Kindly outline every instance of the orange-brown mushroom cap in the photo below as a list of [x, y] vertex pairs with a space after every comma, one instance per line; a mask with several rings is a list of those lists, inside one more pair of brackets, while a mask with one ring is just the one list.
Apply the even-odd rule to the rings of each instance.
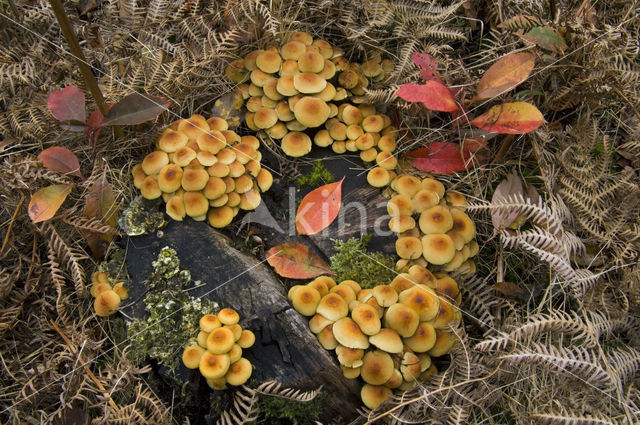
[[293, 108], [294, 115], [297, 121], [299, 121], [304, 126], [312, 128], [317, 127], [325, 123], [328, 118], [330, 111], [330, 109], [326, 102], [317, 97], [311, 96], [304, 96], [297, 102]]
[[282, 149], [286, 155], [293, 157], [300, 157], [305, 155], [311, 151], [312, 144], [309, 136], [304, 133], [298, 132], [289, 132], [282, 140], [281, 145]]
[[227, 327], [220, 327], [212, 330], [207, 338], [207, 348], [211, 353], [216, 354], [221, 354], [229, 352], [233, 346], [235, 342], [235, 338], [232, 330]]
[[199, 323], [200, 329], [205, 332], [209, 333], [214, 330], [222, 326], [222, 324], [216, 315], [212, 314], [206, 314], [201, 317]]
[[340, 344], [350, 348], [354, 348], [367, 349], [369, 346], [369, 342], [367, 336], [363, 334], [356, 322], [348, 317], [343, 317], [335, 322], [333, 325], [333, 333], [335, 338]]
[[217, 316], [221, 323], [225, 325], [231, 325], [239, 323], [239, 314], [235, 310], [228, 308], [224, 308], [219, 311]]
[[361, 377], [367, 384], [376, 385], [382, 385], [390, 379], [393, 373], [394, 367], [393, 360], [389, 354], [380, 350], [375, 350], [365, 353], [363, 360], [363, 364], [361, 367]]
[[422, 238], [423, 256], [426, 261], [432, 264], [439, 265], [445, 264], [453, 259], [455, 255], [455, 246], [453, 240], [447, 234], [430, 234], [425, 236]]
[[252, 373], [253, 367], [251, 363], [245, 358], [240, 358], [239, 360], [229, 366], [228, 372], [226, 373], [225, 378], [228, 384], [232, 385], [237, 386], [241, 385], [247, 382], [250, 377]]
[[395, 330], [388, 328], [382, 328], [379, 333], [376, 334], [369, 337], [369, 343], [382, 350], [389, 353], [401, 353], [403, 349], [403, 343], [399, 335]]
[[108, 316], [116, 312], [116, 309], [119, 307], [121, 299], [115, 291], [111, 290], [102, 291], [94, 300], [94, 309], [97, 315], [103, 317]]
[[195, 369], [199, 367], [200, 360], [205, 351], [202, 347], [198, 346], [189, 346], [183, 351], [182, 358], [183, 364], [189, 369]]
[[228, 354], [215, 354], [209, 351], [205, 351], [200, 358], [199, 369], [202, 375], [206, 378], [214, 379], [223, 377], [228, 371], [230, 364], [230, 360]]
[[409, 337], [414, 334], [419, 322], [419, 316], [417, 312], [408, 306], [398, 303], [389, 307], [385, 313], [384, 320], [385, 318], [385, 326], [395, 330], [401, 337]]

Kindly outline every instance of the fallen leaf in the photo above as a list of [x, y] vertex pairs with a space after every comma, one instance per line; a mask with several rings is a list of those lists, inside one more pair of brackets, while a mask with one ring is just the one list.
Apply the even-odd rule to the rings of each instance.
[[42, 162], [45, 168], [65, 174], [71, 174], [82, 178], [78, 159], [76, 155], [68, 149], [60, 146], [53, 146], [42, 151], [38, 156], [38, 157]]
[[[539, 200], [539, 195], [533, 186], [524, 183], [514, 169], [496, 188], [492, 196], [491, 202], [495, 205], [499, 201], [515, 195], [520, 195], [525, 199], [529, 199], [533, 204], [537, 204]], [[494, 234], [506, 228], [516, 229], [526, 222], [526, 217], [520, 214], [520, 208], [514, 208], [509, 210], [501, 209], [494, 209], [491, 211], [492, 223], [494, 227]]]
[[503, 57], [492, 65], [484, 74], [478, 84], [477, 89], [477, 93], [471, 102], [488, 99], [504, 93], [514, 88], [525, 80], [530, 74], [534, 67], [535, 59], [534, 54], [523, 52], [518, 53], [512, 53]]
[[104, 176], [94, 183], [85, 199], [85, 205], [83, 211], [83, 216], [91, 218], [96, 218], [100, 220], [105, 224], [117, 229], [118, 213], [116, 199], [112, 189]]
[[487, 112], [477, 117], [471, 121], [471, 124], [488, 132], [506, 134], [522, 134], [530, 132], [537, 129], [541, 125], [546, 122], [540, 111], [532, 104], [525, 102], [512, 102], [494, 106]]
[[104, 119], [102, 126], [121, 125], [133, 125], [145, 122], [155, 118], [169, 107], [170, 101], [162, 97], [145, 95], [136, 93], [127, 96], [111, 107]]
[[93, 111], [88, 120], [87, 125], [84, 131], [87, 138], [91, 146], [95, 147], [99, 135], [104, 121], [104, 117], [100, 110], [96, 109], [98, 110]]
[[49, 95], [47, 105], [49, 110], [51, 111], [55, 118], [62, 122], [73, 121], [84, 123], [86, 118], [85, 103], [85, 97], [83, 92], [77, 87], [73, 85], [64, 88], [58, 91], [54, 91]]
[[417, 52], [412, 53], [412, 59], [417, 66], [421, 69], [421, 75], [425, 81], [435, 80], [439, 82], [443, 81], [437, 69], [438, 63], [433, 59], [431, 55], [425, 53]]
[[522, 288], [515, 284], [511, 282], [499, 282], [491, 286], [491, 288], [499, 292], [505, 296], [511, 298], [526, 302], [529, 297], [526, 291]]
[[539, 26], [532, 29], [525, 34], [521, 36], [524, 39], [531, 42], [544, 49], [551, 51], [551, 52], [561, 54], [568, 47], [563, 37], [550, 27], [548, 26]]
[[410, 102], [422, 102], [427, 109], [436, 111], [453, 112], [458, 110], [459, 108], [449, 89], [441, 83], [435, 80], [431, 80], [422, 85], [410, 84], [405, 84], [398, 90], [397, 95], [404, 100]]
[[333, 274], [323, 260], [306, 246], [295, 242], [288, 242], [272, 247], [266, 254], [267, 261], [275, 270], [280, 276], [295, 279], [308, 279], [325, 274]]
[[463, 142], [462, 146], [456, 143], [446, 142], [435, 142], [430, 144], [426, 147], [409, 152], [408, 156], [415, 158], [411, 163], [416, 168], [422, 171], [443, 174], [451, 174], [464, 171], [470, 167], [473, 163], [474, 153], [486, 147], [486, 141], [481, 141], [480, 138]]
[[71, 191], [74, 186], [73, 184], [59, 184], [48, 186], [39, 190], [32, 195], [28, 208], [28, 214], [33, 223], [45, 221], [53, 217]]
[[334, 221], [338, 214], [341, 205], [343, 177], [339, 182], [332, 183], [319, 187], [308, 194], [304, 197], [297, 210], [296, 217], [296, 228], [299, 234], [304, 234], [308, 235], [315, 234], [326, 228]]

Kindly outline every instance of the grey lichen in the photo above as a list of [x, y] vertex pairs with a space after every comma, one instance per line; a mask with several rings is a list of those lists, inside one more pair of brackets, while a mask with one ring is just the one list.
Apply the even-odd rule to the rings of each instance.
[[162, 200], [148, 200], [138, 195], [123, 212], [121, 217], [118, 221], [119, 226], [128, 236], [135, 236], [150, 233], [165, 226], [167, 222], [165, 214], [159, 210], [159, 206]]
[[180, 269], [180, 260], [175, 250], [165, 246], [160, 252], [157, 260], [152, 263], [154, 270], [148, 280], [149, 289], [144, 299], [145, 308], [149, 313], [148, 319], [135, 319], [129, 324], [128, 333], [132, 346], [132, 353], [135, 360], [142, 362], [148, 357], [154, 358], [161, 364], [173, 371], [178, 365], [180, 361], [180, 354], [187, 343], [194, 341], [199, 331], [199, 321], [202, 315], [217, 312], [218, 304], [210, 300], [188, 296], [185, 290], [192, 285], [191, 275], [189, 271]]

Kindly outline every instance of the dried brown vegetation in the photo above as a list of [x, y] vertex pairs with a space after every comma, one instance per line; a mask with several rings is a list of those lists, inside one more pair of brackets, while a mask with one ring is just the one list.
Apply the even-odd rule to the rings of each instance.
[[[481, 244], [477, 277], [462, 283], [464, 326], [454, 330], [460, 341], [450, 360], [426, 387], [418, 387], [375, 412], [362, 412], [361, 422], [381, 416], [394, 423], [449, 423], [632, 424], [640, 422], [640, 268], [636, 262], [640, 253], [640, 98], [639, 69], [640, 5], [637, 1], [592, 2], [569, 0], [542, 2], [528, 0], [435, 2], [401, 1], [215, 1], [124, 0], [107, 2], [80, 17], [76, 2], [66, 2], [67, 11], [83, 43], [86, 55], [108, 102], [138, 90], [174, 100], [170, 118], [208, 111], [216, 97], [233, 89], [224, 78], [224, 65], [256, 48], [273, 44], [290, 30], [304, 30], [344, 47], [346, 56], [363, 57], [381, 50], [397, 64], [390, 81], [367, 88], [369, 100], [397, 105], [399, 123], [412, 132], [399, 143], [399, 153], [426, 142], [445, 141], [469, 129], [451, 129], [443, 118], [397, 101], [395, 94], [400, 84], [419, 81], [419, 70], [410, 62], [413, 51], [427, 52], [439, 61], [448, 85], [466, 85], [498, 58], [517, 49], [534, 50], [516, 34], [543, 23], [561, 29], [568, 46], [563, 54], [550, 55], [538, 50], [539, 61], [529, 80], [511, 97], [536, 103], [551, 124], [529, 135], [518, 136], [501, 162], [482, 165], [463, 175], [448, 177], [450, 186], [470, 195]], [[134, 197], [129, 168], [151, 149], [149, 143], [159, 125], [139, 129], [116, 141], [107, 130], [100, 137], [95, 168], [85, 137], [62, 131], [45, 106], [48, 92], [83, 81], [67, 50], [47, 1], [18, 2], [19, 17], [0, 1], [0, 288], [0, 420], [4, 423], [45, 423], [87, 416], [95, 423], [171, 423], [171, 399], [154, 393], [143, 378], [148, 369], [130, 363], [126, 343], [112, 339], [114, 322], [95, 319], [87, 291], [87, 276], [96, 269], [79, 231], [105, 231], [101, 222], [79, 218], [84, 193], [73, 194], [53, 220], [34, 226], [26, 215], [31, 192], [48, 184], [70, 182], [70, 178], [41, 168], [35, 156], [44, 148], [61, 144], [77, 153], [90, 183], [106, 174], [122, 206]], [[513, 166], [543, 195], [539, 204], [516, 198], [490, 204], [492, 190]], [[524, 230], [500, 232], [494, 239], [486, 211], [518, 208], [529, 222]], [[240, 407], [224, 418], [232, 423], [236, 415], [253, 418], [254, 389], [238, 396]], [[491, 285], [504, 280], [515, 282], [527, 295], [524, 300], [501, 296]], [[530, 17], [500, 28], [500, 24], [520, 14]], [[49, 321], [53, 320], [72, 343], [67, 345]], [[97, 377], [97, 383], [84, 369], [85, 363]], [[491, 153], [499, 149], [494, 139]]]

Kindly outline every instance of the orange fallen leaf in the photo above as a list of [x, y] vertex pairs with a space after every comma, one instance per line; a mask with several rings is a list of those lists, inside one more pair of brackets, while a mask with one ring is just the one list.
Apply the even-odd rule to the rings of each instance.
[[323, 260], [306, 246], [295, 242], [288, 242], [272, 247], [266, 254], [267, 261], [275, 270], [280, 276], [295, 279], [307, 279], [326, 274], [333, 274]]
[[510, 90], [526, 80], [533, 69], [535, 61], [534, 55], [530, 53], [523, 52], [519, 53], [513, 53], [503, 57], [492, 65], [484, 74], [478, 84], [476, 96], [472, 99], [472, 103], [476, 101], [488, 99], [497, 96]]
[[53, 217], [71, 191], [74, 186], [73, 184], [59, 184], [48, 186], [39, 190], [32, 195], [28, 208], [28, 213], [33, 223], [45, 221]]
[[296, 216], [296, 228], [299, 234], [304, 234], [309, 235], [318, 233], [330, 225], [336, 218], [341, 205], [341, 201], [343, 177], [339, 182], [331, 183], [320, 187], [312, 191], [304, 197], [298, 208]]
[[459, 107], [454, 98], [450, 90], [443, 84], [435, 80], [428, 80], [423, 85], [411, 84], [405, 84], [398, 90], [397, 95], [404, 100], [411, 102], [422, 102], [427, 109], [435, 111], [452, 112], [457, 111]]
[[66, 148], [58, 146], [53, 146], [42, 151], [38, 156], [38, 157], [42, 162], [45, 168], [65, 174], [72, 174], [82, 178], [78, 159], [75, 154]]
[[536, 129], [541, 125], [546, 122], [540, 111], [532, 104], [525, 102], [513, 102], [494, 106], [487, 112], [477, 117], [471, 121], [471, 124], [488, 132], [504, 134], [522, 134], [530, 132]]

